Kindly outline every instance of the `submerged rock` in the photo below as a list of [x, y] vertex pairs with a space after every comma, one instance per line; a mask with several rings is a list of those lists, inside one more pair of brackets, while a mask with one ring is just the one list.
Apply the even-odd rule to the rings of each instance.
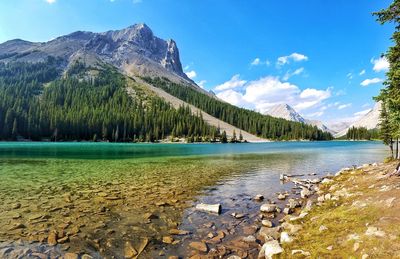
[[221, 213], [221, 204], [207, 204], [201, 203], [196, 205], [196, 210], [198, 210], [208, 212], [219, 214]]
[[206, 252], [208, 251], [208, 247], [207, 244], [206, 244], [202, 242], [192, 242], [188, 245], [192, 248], [201, 252], [207, 253]]
[[257, 201], [261, 201], [264, 200], [264, 196], [260, 194], [257, 194], [253, 199]]
[[135, 257], [135, 256], [139, 254], [138, 253], [134, 247], [133, 247], [131, 243], [127, 241], [125, 244], [124, 249], [124, 257], [128, 259]]
[[175, 229], [171, 229], [170, 231], [169, 229], [169, 234], [174, 235], [187, 235], [191, 232], [185, 230]]

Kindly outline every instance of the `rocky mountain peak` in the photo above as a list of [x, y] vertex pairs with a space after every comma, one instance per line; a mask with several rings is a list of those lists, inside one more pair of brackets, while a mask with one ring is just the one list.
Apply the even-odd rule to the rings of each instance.
[[282, 103], [271, 107], [266, 113], [266, 114], [271, 116], [274, 117], [281, 118], [292, 121], [299, 122], [307, 124], [318, 127], [320, 129], [326, 132], [335, 133], [327, 127], [320, 121], [316, 120], [311, 120], [303, 118], [296, 110], [289, 105], [288, 104]]
[[284, 103], [280, 104], [278, 104], [271, 107], [266, 113], [266, 114], [274, 117], [281, 118], [292, 121], [300, 122], [305, 123], [305, 119], [298, 113], [289, 105]]
[[130, 75], [167, 77], [171, 80], [178, 81], [184, 80], [188, 83], [194, 84], [186, 75], [183, 71], [180, 59], [178, 47], [174, 40], [164, 40], [155, 36], [150, 28], [144, 23], [139, 23], [120, 30], [113, 30], [101, 33], [86, 32], [78, 31], [55, 39], [44, 43], [35, 43], [19, 40], [10, 41], [0, 45], [0, 62], [16, 61], [39, 62], [45, 60], [48, 56], [52, 56], [61, 58], [65, 61], [63, 64], [68, 64], [78, 59], [94, 64], [100, 61], [113, 65]]

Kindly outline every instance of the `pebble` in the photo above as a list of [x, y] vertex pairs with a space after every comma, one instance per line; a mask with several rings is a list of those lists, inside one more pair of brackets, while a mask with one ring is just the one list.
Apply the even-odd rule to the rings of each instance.
[[257, 194], [253, 199], [257, 201], [261, 201], [264, 200], [264, 196], [260, 194]]
[[273, 223], [271, 221], [267, 220], [262, 220], [261, 223], [264, 227], [269, 227], [270, 229], [273, 225]]
[[201, 252], [207, 253], [206, 252], [208, 251], [208, 247], [207, 244], [206, 244], [202, 242], [192, 242], [188, 245], [192, 248]]
[[252, 235], [250, 235], [248, 236], [243, 238], [243, 241], [247, 243], [252, 243], [256, 242], [256, 238]]
[[281, 232], [280, 238], [280, 242], [283, 243], [289, 243], [293, 241], [293, 240], [289, 235], [287, 232]]
[[79, 259], [79, 255], [75, 253], [66, 253], [63, 258], [66, 259]]
[[134, 247], [133, 247], [131, 243], [127, 241], [125, 244], [124, 251], [124, 257], [128, 259], [128, 258], [132, 258], [136, 256], [137, 254], [138, 256], [138, 253]]
[[191, 232], [184, 230], [174, 229], [170, 229], [169, 232], [169, 234], [174, 235], [187, 235]]
[[173, 243], [174, 239], [170, 236], [164, 236], [162, 240], [163, 243], [169, 244]]
[[55, 231], [51, 231], [48, 236], [47, 242], [50, 246], [54, 246], [57, 245], [58, 241], [57, 243], [57, 233]]

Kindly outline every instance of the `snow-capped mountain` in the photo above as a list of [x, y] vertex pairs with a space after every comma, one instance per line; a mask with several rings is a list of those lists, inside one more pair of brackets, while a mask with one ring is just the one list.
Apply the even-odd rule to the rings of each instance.
[[292, 121], [306, 123], [306, 120], [290, 106], [287, 104], [279, 104], [270, 108], [265, 114], [269, 115], [273, 117], [281, 118]]
[[378, 127], [380, 115], [381, 107], [381, 103], [379, 102], [375, 104], [375, 105], [370, 111], [350, 125], [350, 126], [341, 131], [336, 134], [335, 133], [335, 137], [339, 137], [344, 136], [347, 132], [349, 128], [356, 127], [364, 127], [368, 129], [374, 129]]
[[279, 104], [272, 107], [267, 111], [264, 113], [273, 117], [282, 118], [287, 120], [299, 122], [315, 126], [324, 131], [334, 134], [336, 133], [323, 124], [323, 122], [316, 120], [311, 120], [303, 118], [300, 114], [289, 105], [287, 104]]

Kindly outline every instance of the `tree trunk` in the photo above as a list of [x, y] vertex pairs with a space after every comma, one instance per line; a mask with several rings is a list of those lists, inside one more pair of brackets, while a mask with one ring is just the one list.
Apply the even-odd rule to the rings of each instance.
[[391, 153], [391, 157], [394, 158], [393, 144], [393, 140], [391, 138], [390, 141], [390, 145], [389, 143]]
[[396, 151], [395, 155], [395, 159], [398, 159], [399, 158], [398, 153], [399, 149], [398, 151], [398, 138], [396, 138], [396, 150], [394, 151]]

